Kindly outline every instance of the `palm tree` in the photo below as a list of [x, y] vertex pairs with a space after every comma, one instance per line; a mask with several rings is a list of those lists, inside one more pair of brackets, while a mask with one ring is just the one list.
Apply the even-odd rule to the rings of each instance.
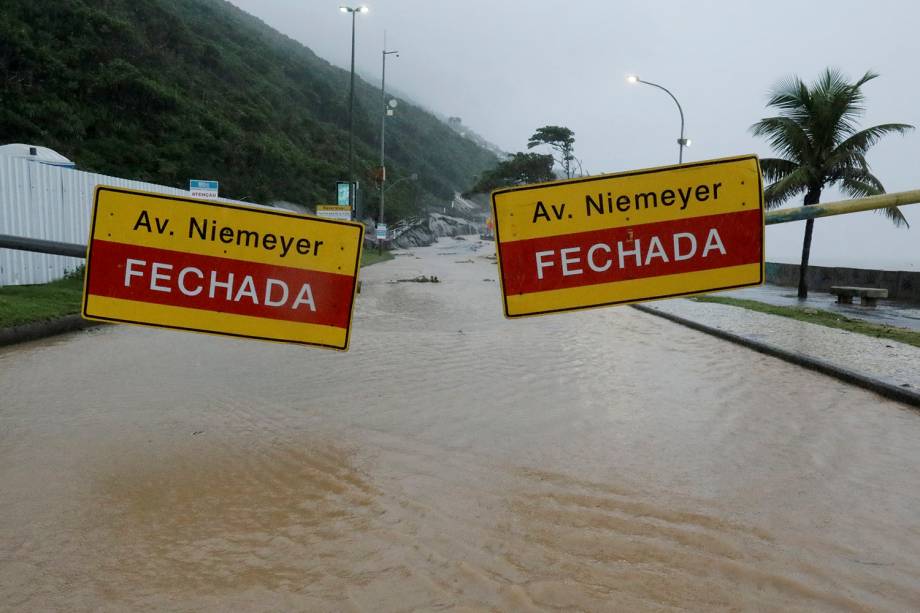
[[[864, 111], [861, 87], [879, 75], [870, 71], [851, 85], [839, 71], [828, 69], [810, 87], [796, 76], [782, 83], [772, 91], [767, 105], [779, 109], [780, 115], [762, 119], [751, 127], [754, 136], [764, 136], [781, 157], [760, 159], [761, 170], [766, 181], [770, 183], [764, 192], [767, 208], [776, 208], [789, 199], [804, 193], [804, 206], [818, 204], [824, 187], [834, 185], [849, 196], [856, 198], [881, 194], [886, 192], [880, 181], [871, 173], [865, 155], [887, 133], [904, 133], [914, 127], [907, 124], [895, 123], [883, 124], [857, 131], [856, 119]], [[810, 252], [814, 220], [806, 220], [798, 293], [800, 299], [807, 298], [806, 275]], [[908, 223], [896, 206], [880, 210], [898, 227], [907, 227]]]

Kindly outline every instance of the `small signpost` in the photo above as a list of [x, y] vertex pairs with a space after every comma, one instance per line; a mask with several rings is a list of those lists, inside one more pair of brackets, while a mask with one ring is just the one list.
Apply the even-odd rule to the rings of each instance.
[[82, 314], [87, 319], [138, 324], [347, 350], [364, 227], [352, 222], [308, 217], [285, 212], [100, 186], [96, 189], [87, 258]]
[[387, 228], [386, 224], [379, 224], [379, 222], [376, 226], [376, 239], [378, 242], [385, 241], [387, 237]]
[[335, 219], [347, 221], [352, 220], [351, 209], [352, 208], [335, 205], [316, 205], [316, 216], [319, 217], [329, 219]]
[[190, 180], [189, 187], [190, 196], [194, 198], [205, 199], [218, 199], [218, 188], [219, 186], [217, 181], [203, 180]]
[[697, 163], [501, 189], [492, 193], [493, 214], [505, 315], [510, 318], [574, 310], [722, 290], [762, 284], [764, 264], [764, 224], [761, 177], [756, 156], [744, 156]]

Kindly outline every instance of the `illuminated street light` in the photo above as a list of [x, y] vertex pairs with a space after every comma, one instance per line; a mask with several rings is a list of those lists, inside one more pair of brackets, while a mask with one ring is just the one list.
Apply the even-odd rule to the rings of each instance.
[[652, 82], [645, 81], [635, 75], [629, 75], [625, 78], [630, 84], [640, 83], [657, 88], [668, 94], [677, 106], [680, 116], [681, 125], [680, 132], [680, 136], [677, 142], [679, 146], [679, 163], [682, 164], [682, 159], [683, 147], [691, 145], [691, 140], [684, 137], [684, 115], [680, 104], [677, 99], [667, 88]]
[[356, 199], [354, 175], [353, 136], [354, 81], [355, 75], [355, 50], [356, 14], [361, 13], [366, 13], [368, 10], [366, 6], [352, 7], [340, 6], [340, 11], [344, 13], [351, 13], [352, 19], [351, 65], [349, 103], [349, 142], [348, 147], [349, 169], [348, 173], [349, 179], [349, 205], [354, 207], [354, 214], [356, 219], [359, 219]]

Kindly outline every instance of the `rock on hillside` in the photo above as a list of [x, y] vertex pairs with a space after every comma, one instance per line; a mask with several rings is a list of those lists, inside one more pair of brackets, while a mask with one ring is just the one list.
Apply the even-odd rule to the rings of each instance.
[[441, 214], [433, 213], [426, 217], [419, 217], [403, 220], [393, 228], [394, 237], [391, 241], [391, 245], [398, 248], [405, 248], [432, 245], [438, 237], [449, 237], [463, 235], [476, 234], [480, 233], [480, 226], [468, 220]]

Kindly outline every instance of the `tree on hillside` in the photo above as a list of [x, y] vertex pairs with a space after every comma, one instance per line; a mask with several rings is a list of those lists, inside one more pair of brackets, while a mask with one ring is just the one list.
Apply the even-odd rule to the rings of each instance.
[[573, 154], [574, 138], [574, 132], [567, 127], [547, 125], [540, 128], [531, 136], [528, 145], [528, 149], [543, 145], [547, 145], [558, 152], [559, 156], [555, 160], [563, 169], [567, 179], [572, 177], [571, 167], [572, 161], [575, 159]]
[[[907, 124], [895, 123], [883, 124], [857, 131], [856, 118], [864, 112], [862, 86], [879, 75], [869, 71], [852, 85], [839, 71], [828, 69], [810, 86], [796, 76], [782, 83], [772, 91], [767, 105], [779, 109], [779, 115], [762, 119], [750, 128], [755, 136], [765, 136], [771, 147], [783, 157], [760, 159], [761, 170], [766, 181], [771, 182], [764, 192], [767, 208], [776, 208], [791, 198], [804, 194], [803, 205], [819, 204], [823, 188], [835, 185], [850, 197], [864, 197], [885, 193], [882, 184], [871, 172], [865, 155], [885, 134], [904, 133], [914, 127]], [[798, 293], [800, 299], [807, 298], [806, 276], [810, 253], [814, 220], [807, 220], [803, 244]], [[908, 223], [896, 206], [881, 210], [898, 228]]]
[[552, 169], [555, 159], [550, 155], [520, 152], [513, 154], [509, 159], [499, 162], [496, 167], [481, 174], [477, 182], [468, 193], [482, 193], [509, 186], [549, 181], [555, 178]]
[[[212, 0], [122, 0], [53, 2], [29, 0], [0, 0], [0, 143], [16, 142], [47, 146], [74, 160], [80, 169], [186, 188], [191, 176], [219, 180], [222, 195], [259, 202], [288, 201], [310, 206], [330, 201], [347, 168], [349, 74], [230, 3]], [[426, 202], [448, 200], [499, 159], [479, 142], [452, 129], [439, 118], [406, 100], [400, 102], [401, 113], [387, 124], [387, 168], [394, 176], [419, 172], [418, 198], [409, 199], [406, 209], [419, 210]], [[362, 177], [358, 195], [363, 213], [372, 211], [363, 169], [378, 165], [380, 88], [359, 78], [355, 80], [354, 151], [356, 176]]]

